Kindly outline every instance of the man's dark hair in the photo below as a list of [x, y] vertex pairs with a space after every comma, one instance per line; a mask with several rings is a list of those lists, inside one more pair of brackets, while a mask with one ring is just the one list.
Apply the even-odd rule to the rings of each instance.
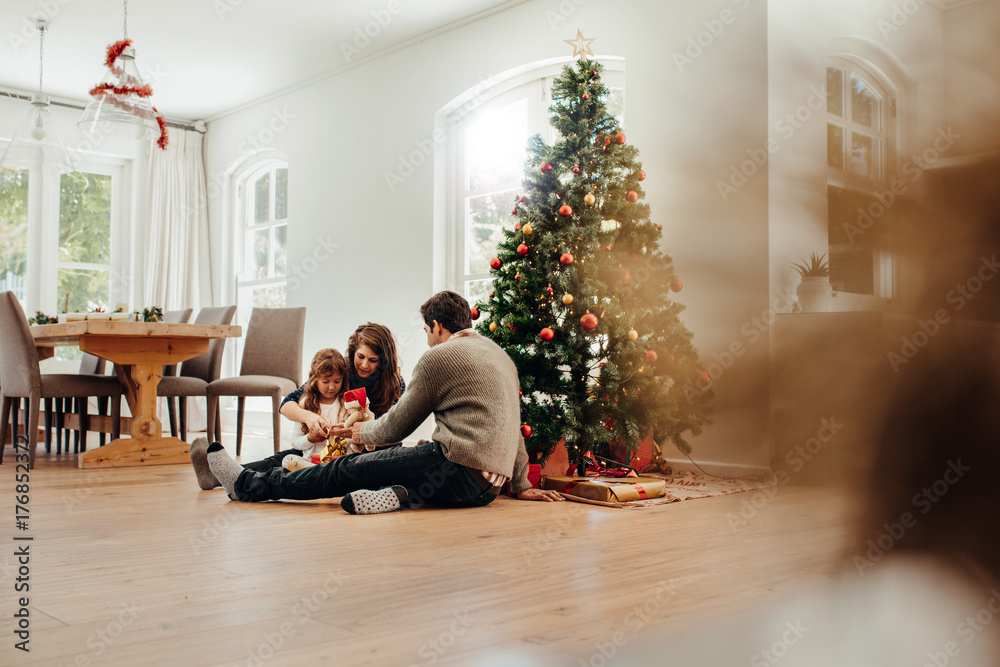
[[433, 322], [436, 321], [451, 334], [471, 327], [471, 309], [465, 298], [452, 291], [443, 291], [434, 295], [421, 306], [420, 313], [428, 327], [433, 327]]

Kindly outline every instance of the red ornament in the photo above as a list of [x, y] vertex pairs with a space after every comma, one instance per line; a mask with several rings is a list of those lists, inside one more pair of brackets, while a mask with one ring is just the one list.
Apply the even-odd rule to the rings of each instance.
[[588, 331], [593, 331], [598, 326], [599, 322], [597, 316], [591, 313], [585, 313], [580, 319], [580, 323], [583, 328]]
[[527, 424], [522, 424], [520, 428], [521, 433], [524, 438], [527, 438], [531, 436], [533, 431], [531, 425]]
[[549, 294], [551, 294], [553, 293], [553, 289], [551, 285], [550, 285], [546, 288], [546, 292]]
[[518, 231], [521, 229], [521, 225], [520, 222], [516, 222], [514, 226], [514, 231]]
[[583, 93], [582, 98], [585, 100], [589, 99], [589, 94], [587, 93]]
[[559, 214], [565, 217], [572, 215], [573, 211], [572, 207], [567, 204], [563, 204], [558, 210]]
[[610, 137], [606, 137], [604, 140], [604, 145], [606, 146], [610, 145], [611, 140]]
[[559, 261], [563, 264], [566, 265], [572, 264], [574, 260], [573, 255], [567, 252], [562, 254]]
[[511, 210], [511, 215], [517, 215], [517, 211], [516, 208]]
[[658, 230], [662, 231], [663, 227], [662, 223], [657, 225], [658, 229]]
[[522, 203], [526, 201], [526, 198], [522, 196], [523, 197], [520, 197], [519, 201]]
[[548, 327], [544, 327], [540, 332], [540, 338], [545, 341], [551, 341], [554, 337], [554, 331]]
[[525, 256], [529, 251], [529, 246], [523, 243], [517, 247], [517, 253], [522, 256]]
[[675, 320], [678, 324], [679, 323], [681, 322], [681, 318], [679, 316], [675, 316]]
[[490, 267], [495, 270], [499, 269], [502, 265], [502, 261], [498, 257], [494, 257], [494, 258], [490, 260]]
[[626, 196], [628, 200], [628, 201], [633, 202], [633, 203], [637, 201], [638, 197], [638, 196], [637, 192], [633, 191], [629, 191]]
[[626, 286], [630, 285], [631, 280], [631, 276], [629, 270], [626, 270], [625, 273], [621, 279], [621, 283]]
[[476, 320], [480, 317], [480, 312], [478, 308], [474, 307], [473, 306], [470, 310], [471, 319]]
[[648, 350], [645, 356], [645, 361], [651, 364], [657, 361], [658, 355], [654, 350]]
[[519, 280], [520, 279], [520, 275], [521, 274], [517, 273], [514, 278], [515, 280]]
[[711, 383], [712, 379], [710, 374], [705, 370], [703, 369], [698, 372], [706, 385]]
[[580, 171], [580, 170], [578, 166], [574, 166], [572, 169], [573, 173], [579, 173]]
[[553, 167], [550, 163], [545, 163], [541, 165], [541, 171], [544, 172], [551, 171]]
[[670, 284], [670, 288], [672, 292], [677, 292], [681, 291], [683, 287], [683, 283], [678, 279], [674, 279]]
[[645, 174], [644, 170], [640, 169], [638, 173], [638, 179], [639, 181], [643, 181], [646, 177], [646, 172]]
[[615, 139], [618, 144], [624, 144], [626, 141], [626, 137], [624, 133], [620, 132], [619, 132], [615, 134]]

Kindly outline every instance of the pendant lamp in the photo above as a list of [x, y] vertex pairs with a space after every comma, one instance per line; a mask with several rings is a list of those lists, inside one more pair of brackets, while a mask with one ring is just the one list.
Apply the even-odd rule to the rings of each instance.
[[49, 113], [50, 100], [43, 92], [43, 74], [44, 40], [48, 25], [48, 20], [40, 19], [35, 22], [40, 36], [39, 76], [39, 90], [31, 99], [31, 108], [18, 127], [13, 138], [0, 158], [0, 166], [17, 169], [24, 169], [37, 166], [47, 172], [60, 174], [75, 171], [74, 160], [67, 150]]
[[149, 99], [152, 94], [152, 88], [143, 82], [135, 61], [135, 51], [127, 34], [127, 0], [123, 0], [124, 6], [123, 39], [109, 46], [106, 55], [105, 64], [107, 71], [101, 82], [89, 91], [92, 98], [77, 125], [81, 130], [89, 134], [114, 134], [130, 139], [149, 139], [158, 136], [157, 145], [165, 150], [168, 139], [166, 124], [162, 116], [151, 103]]

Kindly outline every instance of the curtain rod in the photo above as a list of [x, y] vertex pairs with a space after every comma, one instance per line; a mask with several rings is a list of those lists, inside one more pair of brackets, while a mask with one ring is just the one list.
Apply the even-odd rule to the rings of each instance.
[[[204, 134], [205, 130], [203, 126], [200, 128], [190, 123], [184, 123], [165, 119], [167, 126], [173, 128], [197, 131]], [[85, 107], [75, 103], [57, 101], [50, 98], [50, 105], [83, 111]], [[23, 94], [6, 91], [1, 91], [8, 97], [16, 99], [28, 101], [30, 102], [32, 98]]]

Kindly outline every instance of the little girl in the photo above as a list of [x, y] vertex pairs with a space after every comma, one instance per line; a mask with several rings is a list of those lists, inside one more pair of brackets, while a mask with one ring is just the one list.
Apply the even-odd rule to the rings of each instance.
[[[300, 407], [310, 412], [318, 414], [329, 423], [340, 423], [348, 416], [344, 401], [344, 395], [347, 389], [348, 365], [342, 354], [332, 348], [325, 348], [316, 353], [312, 361], [309, 376], [303, 388], [302, 396], [298, 402]], [[281, 460], [281, 466], [290, 471], [314, 465], [310, 457], [321, 455], [328, 442], [326, 437], [310, 435], [308, 427], [304, 423], [293, 422], [291, 442], [294, 451], [290, 450]]]

